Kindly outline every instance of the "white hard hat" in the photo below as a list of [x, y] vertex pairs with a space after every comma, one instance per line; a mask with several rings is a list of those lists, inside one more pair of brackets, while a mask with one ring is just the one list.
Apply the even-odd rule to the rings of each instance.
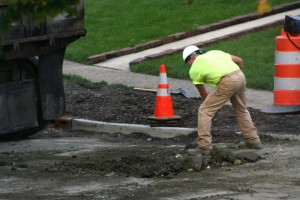
[[183, 59], [186, 63], [186, 59], [193, 53], [200, 50], [199, 49], [199, 48], [193, 45], [189, 45], [191, 46], [187, 46], [183, 51], [183, 55], [182, 53]]

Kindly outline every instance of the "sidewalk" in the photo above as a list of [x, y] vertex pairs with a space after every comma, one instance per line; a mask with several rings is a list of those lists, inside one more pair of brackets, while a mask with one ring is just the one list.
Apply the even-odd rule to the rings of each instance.
[[[119, 70], [105, 68], [94, 66], [89, 66], [76, 63], [64, 60], [63, 74], [75, 74], [85, 78], [93, 82], [98, 82], [105, 81], [110, 84], [118, 83], [132, 87], [148, 88], [157, 89], [158, 81], [158, 76], [154, 76], [135, 73]], [[246, 93], [247, 99], [247, 106], [257, 109], [262, 109], [271, 106], [273, 103], [273, 93], [268, 91], [255, 90], [251, 89], [247, 89]], [[197, 95], [198, 92], [192, 82], [188, 80], [183, 80], [171, 78], [168, 78], [168, 82], [171, 89], [175, 90], [179, 88], [188, 89], [193, 90]]]

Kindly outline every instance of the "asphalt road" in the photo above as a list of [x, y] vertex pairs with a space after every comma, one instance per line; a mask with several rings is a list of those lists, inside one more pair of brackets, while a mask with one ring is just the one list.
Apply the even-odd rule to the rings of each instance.
[[[265, 148], [255, 152], [260, 154], [263, 159], [253, 163], [204, 169], [200, 172], [185, 172], [169, 178], [142, 178], [131, 176], [119, 175], [113, 172], [102, 174], [88, 165], [96, 167], [106, 153], [120, 155], [124, 152], [136, 152], [138, 148], [141, 152], [169, 149], [182, 149], [182, 145], [167, 145], [147, 138], [141, 139], [130, 138], [118, 140], [116, 135], [99, 134], [84, 132], [70, 132], [69, 130], [55, 129], [40, 133], [27, 140], [7, 142], [0, 143], [0, 186], [0, 199], [74, 199], [109, 199], [113, 200], [122, 199], [141, 200], [139, 199], [160, 200], [225, 199], [282, 199], [298, 199], [300, 195], [300, 148], [298, 144], [265, 144]], [[99, 154], [99, 160], [93, 158]], [[80, 163], [86, 168], [79, 168]], [[220, 146], [228, 145], [219, 143]]]

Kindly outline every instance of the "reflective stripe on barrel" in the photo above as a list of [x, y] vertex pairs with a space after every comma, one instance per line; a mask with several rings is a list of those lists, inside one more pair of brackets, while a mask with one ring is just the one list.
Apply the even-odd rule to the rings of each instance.
[[300, 64], [300, 52], [275, 52], [275, 64]]
[[300, 78], [279, 78], [275, 77], [274, 80], [274, 89], [277, 90], [300, 90]]

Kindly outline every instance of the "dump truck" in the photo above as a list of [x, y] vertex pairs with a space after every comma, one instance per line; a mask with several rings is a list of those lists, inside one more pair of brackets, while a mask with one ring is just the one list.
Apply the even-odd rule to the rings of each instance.
[[[0, 42], [0, 139], [20, 139], [36, 133], [44, 128], [50, 120], [53, 120], [63, 115], [65, 111], [65, 99], [62, 69], [66, 47], [70, 44], [86, 34], [84, 26], [84, 1], [80, 0], [74, 5], [69, 5], [76, 10], [74, 16], [64, 12], [54, 17], [46, 17], [41, 21], [37, 22], [33, 20], [30, 14], [23, 16], [19, 21], [11, 23], [10, 28], [1, 35]], [[0, 3], [0, 13], [6, 11], [10, 5]]]

